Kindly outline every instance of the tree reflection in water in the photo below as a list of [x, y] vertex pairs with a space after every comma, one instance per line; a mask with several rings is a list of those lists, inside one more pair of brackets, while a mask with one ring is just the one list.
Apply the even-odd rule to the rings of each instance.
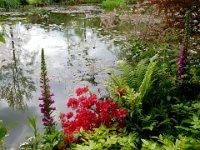
[[[10, 38], [6, 41], [9, 42], [10, 48], [5, 50], [7, 54], [8, 52], [10, 56], [10, 60], [5, 64], [0, 67], [0, 97], [1, 97], [0, 101], [3, 100], [7, 101], [8, 105], [11, 107], [18, 109], [26, 109], [27, 107], [26, 101], [31, 99], [32, 97], [32, 92], [35, 91], [35, 87], [34, 83], [32, 79], [29, 75], [31, 71], [32, 70], [27, 70], [23, 69], [23, 65], [22, 61], [18, 55], [22, 54], [21, 49], [16, 47], [15, 46], [15, 42], [16, 38], [14, 38], [13, 30], [13, 26], [11, 24], [10, 26], [10, 32], [8, 36]], [[32, 57], [30, 61], [34, 61], [34, 56], [25, 56], [28, 57]], [[29, 62], [30, 65], [33, 62]]]

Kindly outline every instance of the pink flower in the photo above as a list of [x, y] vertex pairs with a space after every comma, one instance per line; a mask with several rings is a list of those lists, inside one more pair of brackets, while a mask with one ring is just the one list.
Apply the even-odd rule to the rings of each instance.
[[74, 115], [72, 114], [74, 113], [70, 112], [66, 114], [67, 119], [69, 119]]
[[79, 105], [79, 103], [77, 99], [75, 98], [71, 98], [68, 100], [67, 107], [72, 107], [72, 109], [76, 109]]
[[79, 96], [83, 94], [84, 93], [88, 92], [90, 90], [86, 87], [82, 88], [80, 88], [76, 89], [76, 93], [78, 97]]
[[98, 128], [101, 124], [103, 124], [108, 128], [110, 128], [112, 124], [116, 123], [117, 122], [120, 127], [123, 127], [123, 118], [127, 115], [127, 111], [123, 108], [119, 108], [118, 103], [114, 102], [114, 100], [110, 99], [101, 101], [97, 99], [97, 95], [95, 94], [90, 93], [90, 96], [82, 96], [82, 94], [89, 91], [88, 88], [80, 88], [76, 90], [78, 97], [79, 98], [70, 98], [67, 104], [67, 108], [71, 108], [76, 110], [76, 114], [72, 120], [73, 113], [71, 112], [64, 114], [60, 114], [61, 123], [64, 130], [64, 134], [66, 135], [66, 142], [68, 143], [77, 141], [78, 138], [75, 139], [73, 135], [75, 132], [79, 132], [81, 128], [85, 130], [86, 131], [90, 130], [94, 130], [94, 128]]

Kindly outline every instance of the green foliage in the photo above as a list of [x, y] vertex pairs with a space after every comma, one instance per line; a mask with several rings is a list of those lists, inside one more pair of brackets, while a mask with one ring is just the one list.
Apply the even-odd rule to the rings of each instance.
[[4, 137], [6, 137], [9, 127], [10, 128], [16, 124], [17, 123], [13, 123], [6, 126], [3, 126], [3, 122], [4, 121], [0, 120], [0, 148], [4, 149], [5, 148], [4, 141], [3, 142]]
[[0, 7], [8, 9], [13, 8], [15, 8], [19, 6], [20, 5], [20, 1], [18, 0], [0, 0]]
[[28, 0], [29, 4], [34, 5], [38, 5], [42, 4], [42, 0]]
[[43, 6], [47, 4], [48, 4], [49, 1], [47, 0], [27, 0], [29, 4], [39, 6]]
[[127, 63], [135, 65], [139, 62], [141, 61], [141, 59], [151, 58], [152, 57], [156, 54], [154, 48], [147, 47], [149, 46], [140, 40], [136, 38], [132, 38], [128, 40], [128, 43], [132, 45], [127, 48], [126, 49], [127, 42], [126, 44], [125, 42], [126, 45], [124, 46], [125, 48], [121, 53], [122, 57], [122, 59], [126, 59], [127, 61]]
[[144, 99], [142, 98], [144, 97], [148, 90], [151, 86], [153, 82], [152, 78], [151, 78], [156, 66], [157, 62], [152, 61], [148, 66], [148, 67], [143, 80], [141, 85], [139, 89], [140, 95], [140, 99]]
[[126, 2], [130, 4], [134, 4], [137, 3], [137, 0], [126, 0]]
[[105, 8], [112, 9], [120, 7], [123, 7], [125, 4], [124, 0], [106, 0], [102, 2], [102, 6]]
[[142, 59], [136, 66], [132, 66], [123, 61], [118, 61], [117, 65], [118, 69], [121, 73], [121, 77], [124, 81], [125, 80], [129, 87], [130, 87], [137, 91], [139, 88], [143, 80], [145, 73], [147, 69], [147, 59]]
[[3, 138], [6, 136], [7, 132], [7, 128], [5, 127], [3, 127], [3, 122], [4, 121], [0, 120], [0, 146], [3, 146]]
[[83, 131], [80, 133], [82, 137], [80, 140], [81, 140], [84, 142], [80, 144], [73, 144], [71, 147], [72, 150], [97, 150], [108, 149], [112, 149], [131, 150], [137, 149], [136, 143], [135, 143], [137, 140], [137, 134], [132, 133], [128, 134], [117, 131], [116, 132], [116, 127], [108, 128], [107, 128], [103, 125], [99, 126], [101, 127], [95, 129], [95, 130], [88, 133]]
[[[134, 107], [137, 105], [141, 105], [141, 102], [148, 90], [151, 86], [153, 82], [152, 78], [151, 78], [156, 66], [157, 62], [151, 61], [147, 67], [147, 60], [142, 60], [134, 67], [132, 67], [126, 63], [122, 61], [118, 62], [118, 67], [121, 72], [121, 78], [119, 78], [115, 75], [113, 75], [112, 80], [113, 80], [113, 84], [107, 84], [109, 88], [112, 92], [115, 100], [119, 101], [125, 107], [130, 107], [127, 109], [131, 109], [132, 113], [136, 111]], [[123, 95], [122, 96], [117, 94], [116, 92], [118, 88], [122, 88], [126, 89], [126, 93]]]
[[20, 4], [23, 5], [28, 5], [28, 3], [29, 5], [28, 0], [20, 0]]
[[189, 137], [183, 136], [181, 135], [180, 134], [176, 140], [173, 136], [167, 136], [159, 135], [159, 137], [153, 137], [156, 142], [152, 140], [150, 140], [142, 139], [142, 150], [181, 150], [185, 149], [196, 150], [198, 149], [200, 145], [199, 144], [200, 142], [196, 140]]
[[83, 3], [101, 3], [103, 1], [101, 0], [80, 0], [82, 4]]
[[6, 42], [4, 36], [4, 29], [2, 25], [0, 25], [0, 31], [1, 29], [0, 34], [0, 42], [5, 44]]
[[0, 42], [5, 44], [6, 43], [5, 39], [1, 34], [0, 36]]
[[40, 136], [40, 132], [39, 134], [36, 124], [37, 122], [37, 118], [34, 116], [32, 117], [28, 117], [28, 122], [34, 133], [34, 138], [33, 149], [37, 149], [38, 148], [38, 144]]
[[50, 149], [55, 150], [59, 147], [64, 145], [64, 136], [63, 136], [61, 131], [55, 130], [53, 131], [55, 132], [41, 134], [40, 135], [39, 130], [36, 125], [37, 121], [36, 117], [34, 116], [32, 117], [28, 117], [28, 121], [31, 128], [33, 129], [34, 135], [33, 137], [27, 137], [27, 141], [20, 145], [20, 150], [28, 150], [26, 149], [36, 150], [40, 149], [41, 150], [45, 150]]

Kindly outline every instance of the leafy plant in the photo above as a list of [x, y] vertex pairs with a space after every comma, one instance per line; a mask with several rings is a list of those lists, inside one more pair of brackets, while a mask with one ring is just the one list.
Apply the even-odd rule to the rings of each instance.
[[3, 127], [3, 122], [4, 121], [0, 120], [0, 147], [3, 147], [4, 142], [3, 144], [3, 138], [6, 136], [7, 132], [7, 128], [5, 127]]
[[6, 126], [3, 126], [3, 122], [4, 121], [0, 120], [0, 148], [4, 149], [5, 147], [3, 139], [6, 137], [9, 127], [10, 128], [16, 124], [17, 123], [13, 123]]
[[39, 5], [43, 4], [43, 1], [41, 0], [28, 0], [28, 3], [31, 5]]
[[5, 43], [6, 42], [4, 37], [1, 35], [0, 36], [0, 42]]
[[80, 0], [80, 3], [101, 3], [103, 1], [101, 0]]
[[8, 9], [13, 8], [15, 8], [19, 6], [20, 5], [20, 1], [18, 0], [0, 0], [0, 7]]
[[200, 142], [197, 140], [190, 137], [185, 137], [187, 136], [180, 135], [176, 138], [170, 135], [160, 135], [157, 137], [152, 137], [152, 140], [150, 140], [142, 139], [142, 150], [175, 150], [183, 150], [181, 149], [190, 150], [196, 150], [200, 148]]
[[39, 150], [37, 149], [43, 150], [50, 149], [55, 150], [63, 146], [64, 144], [64, 138], [61, 131], [55, 130], [51, 133], [48, 133], [44, 132], [44, 134], [40, 134], [39, 131], [38, 127], [37, 129], [36, 122], [37, 122], [36, 117], [32, 116], [34, 117], [28, 117], [28, 120], [29, 124], [33, 130], [34, 134], [34, 136], [32, 137], [27, 137], [27, 141], [20, 145], [20, 150], [25, 150], [29, 149], [34, 150]]
[[79, 139], [84, 143], [78, 144], [72, 144], [71, 147], [72, 150], [94, 150], [111, 149], [115, 149], [115, 150], [119, 149], [124, 150], [128, 150], [133, 149], [131, 150], [137, 149], [136, 143], [137, 139], [137, 134], [131, 133], [129, 134], [117, 131], [116, 132], [116, 127], [107, 128], [106, 126], [102, 125], [98, 128], [95, 128], [94, 131], [84, 132], [86, 131], [81, 130], [80, 134], [79, 132], [81, 138]]
[[125, 4], [124, 0], [106, 0], [102, 2], [102, 6], [105, 8], [112, 9], [120, 7], [123, 7]]

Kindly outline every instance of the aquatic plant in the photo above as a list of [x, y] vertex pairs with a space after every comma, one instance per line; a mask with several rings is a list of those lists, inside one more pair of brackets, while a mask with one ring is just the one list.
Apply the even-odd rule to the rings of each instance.
[[54, 120], [52, 116], [53, 111], [57, 109], [54, 107], [52, 107], [52, 105], [55, 101], [52, 98], [53, 95], [54, 97], [54, 94], [50, 92], [50, 88], [49, 81], [47, 74], [46, 63], [45, 65], [44, 49], [42, 49], [41, 58], [41, 76], [40, 80], [41, 86], [40, 86], [42, 90], [41, 89], [41, 94], [42, 96], [37, 99], [42, 101], [42, 103], [38, 106], [41, 107], [41, 111], [43, 119], [42, 120], [43, 124], [45, 127], [47, 133], [51, 133], [51, 130], [54, 129], [55, 124]]
[[87, 87], [83, 87], [85, 88], [79, 88], [76, 90], [76, 94], [79, 98], [70, 98], [66, 106], [77, 112], [74, 116], [74, 111], [73, 112], [69, 112], [65, 114], [63, 113], [60, 115], [62, 126], [64, 130], [64, 134], [66, 135], [66, 143], [74, 142], [78, 139], [76, 138], [72, 135], [76, 132], [80, 132], [81, 128], [82, 129], [86, 131], [91, 131], [103, 124], [108, 128], [109, 128], [114, 124], [118, 124], [120, 128], [124, 126], [123, 122], [123, 118], [125, 118], [127, 114], [126, 110], [122, 108], [119, 108], [118, 103], [114, 102], [112, 99], [102, 100], [98, 100], [96, 94], [92, 94]]

